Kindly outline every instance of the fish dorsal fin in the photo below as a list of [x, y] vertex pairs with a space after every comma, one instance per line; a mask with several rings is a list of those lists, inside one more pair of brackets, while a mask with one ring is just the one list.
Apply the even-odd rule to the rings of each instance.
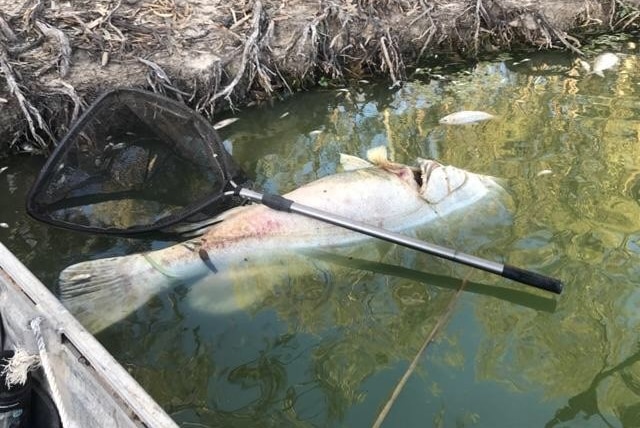
[[344, 171], [350, 171], [367, 168], [375, 166], [383, 168], [392, 164], [388, 158], [386, 146], [379, 146], [368, 150], [366, 156], [368, 161], [358, 157], [341, 153], [340, 156], [340, 163]]
[[406, 165], [390, 161], [387, 154], [387, 150], [385, 146], [378, 146], [367, 151], [367, 157], [369, 161], [373, 163], [376, 167], [380, 168], [397, 176], [413, 188], [417, 190], [418, 186], [415, 178], [414, 169]]
[[375, 165], [380, 166], [390, 163], [389, 158], [388, 160], [387, 150], [385, 146], [378, 146], [367, 151], [367, 159]]
[[373, 166], [371, 163], [361, 158], [354, 156], [341, 153], [340, 156], [340, 164], [344, 171], [351, 171], [360, 169], [369, 168]]

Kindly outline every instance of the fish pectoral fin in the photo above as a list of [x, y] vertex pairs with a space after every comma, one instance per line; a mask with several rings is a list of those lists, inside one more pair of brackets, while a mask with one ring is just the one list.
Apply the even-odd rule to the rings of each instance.
[[68, 267], [61, 272], [58, 282], [58, 295], [61, 301], [86, 329], [94, 333], [99, 331], [124, 318], [136, 310], [171, 283], [171, 279], [152, 267], [142, 254], [133, 256], [116, 257], [101, 259], [79, 263]]

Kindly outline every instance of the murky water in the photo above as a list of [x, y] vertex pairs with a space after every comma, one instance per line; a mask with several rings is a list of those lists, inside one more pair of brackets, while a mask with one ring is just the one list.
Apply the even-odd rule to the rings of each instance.
[[[429, 82], [416, 79], [396, 90], [364, 83], [345, 90], [327, 89], [298, 95], [275, 105], [241, 112], [239, 121], [221, 131], [234, 157], [263, 190], [284, 192], [336, 170], [340, 152], [363, 156], [368, 148], [385, 144], [396, 161], [411, 163], [417, 156], [435, 158], [465, 169], [502, 178], [513, 199], [511, 217], [495, 222], [476, 210], [430, 234], [439, 243], [563, 279], [567, 287], [560, 298], [483, 273], [384, 244], [367, 245], [352, 259], [326, 254], [304, 275], [284, 279], [267, 290], [247, 311], [223, 314], [187, 306], [190, 289], [183, 286], [157, 297], [137, 313], [97, 336], [181, 426], [370, 426], [381, 420], [384, 426], [565, 427], [640, 427], [640, 58], [625, 51], [618, 69], [599, 76], [573, 76], [571, 61], [564, 55], [542, 55], [480, 64], [472, 70]], [[0, 163], [10, 167], [0, 175], [0, 220], [10, 226], [0, 229], [0, 239], [47, 283], [52, 284], [61, 269], [77, 261], [167, 245], [163, 243], [84, 236], [39, 225], [24, 216], [24, 196], [42, 160], [19, 159]], [[462, 109], [478, 109], [497, 115], [497, 119], [472, 126], [445, 127], [437, 123], [441, 116]], [[442, 328], [421, 354], [420, 350], [439, 322]], [[405, 385], [397, 386], [404, 375], [409, 375]], [[408, 371], [416, 355], [417, 367]]]

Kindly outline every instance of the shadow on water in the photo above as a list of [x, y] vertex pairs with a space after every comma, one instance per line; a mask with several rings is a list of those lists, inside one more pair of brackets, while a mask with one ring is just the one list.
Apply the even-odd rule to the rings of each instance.
[[[561, 278], [568, 284], [559, 299], [483, 274], [475, 274], [462, 293], [449, 322], [430, 346], [388, 416], [386, 426], [536, 427], [639, 426], [640, 364], [637, 343], [640, 326], [640, 209], [637, 186], [640, 163], [638, 132], [640, 81], [638, 56], [630, 50], [622, 53], [618, 69], [605, 71], [605, 77], [578, 75], [572, 58], [542, 55], [480, 63], [463, 73], [449, 75], [443, 80], [415, 80], [394, 91], [376, 84], [303, 94], [270, 106], [239, 112], [240, 120], [221, 131], [234, 157], [262, 190], [285, 192], [338, 169], [340, 152], [362, 156], [372, 147], [384, 144], [396, 162], [413, 163], [417, 157], [431, 157], [472, 171], [500, 177], [514, 198], [509, 219], [474, 211], [440, 226], [432, 242]], [[305, 275], [272, 278], [274, 287], [247, 280], [242, 289], [256, 288], [262, 293], [256, 304], [235, 312], [217, 313], [196, 308], [198, 289], [183, 285], [153, 298], [144, 308], [98, 335], [100, 339], [182, 426], [369, 426], [419, 348], [440, 318], [468, 271], [381, 246], [377, 253], [318, 254]], [[168, 243], [84, 236], [37, 225], [23, 214], [24, 195], [37, 170], [36, 161], [19, 159], [0, 175], [0, 220], [10, 226], [0, 230], [0, 237], [37, 275], [50, 285], [65, 266], [82, 260], [137, 252]], [[440, 127], [438, 118], [461, 109], [487, 110], [498, 117], [481, 125]]]
[[[415, 270], [396, 265], [369, 261], [318, 250], [311, 252], [313, 256], [331, 263], [393, 277], [403, 278], [449, 290], [459, 290], [461, 279]], [[470, 281], [465, 281], [464, 291], [474, 294], [493, 297], [497, 299], [539, 311], [552, 313], [556, 309], [557, 300], [552, 297], [536, 295], [530, 292]]]

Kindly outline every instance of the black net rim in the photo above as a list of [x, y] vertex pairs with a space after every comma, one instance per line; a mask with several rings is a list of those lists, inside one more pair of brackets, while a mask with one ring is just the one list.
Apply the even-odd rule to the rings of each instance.
[[215, 138], [216, 143], [220, 142], [217, 132], [210, 123], [199, 114], [184, 104], [155, 93], [136, 88], [117, 88], [101, 94], [79, 118], [67, 133], [59, 142], [45, 163], [27, 194], [26, 205], [26, 211], [33, 218], [44, 223], [70, 230], [106, 235], [117, 235], [130, 237], [158, 232], [163, 233], [171, 231], [163, 230], [193, 217], [207, 207], [215, 203], [226, 196], [224, 192], [235, 188], [227, 170], [232, 166], [236, 168], [233, 160], [221, 145], [225, 158], [215, 160], [220, 169], [224, 180], [223, 192], [209, 195], [201, 200], [185, 207], [180, 213], [171, 215], [148, 226], [135, 226], [127, 228], [106, 227], [95, 227], [71, 223], [60, 220], [55, 220], [43, 214], [36, 202], [37, 192], [47, 179], [52, 169], [72, 148], [71, 142], [81, 133], [83, 129], [100, 111], [100, 107], [117, 97], [131, 97], [148, 102], [159, 102], [168, 107], [183, 114], [187, 114]]

